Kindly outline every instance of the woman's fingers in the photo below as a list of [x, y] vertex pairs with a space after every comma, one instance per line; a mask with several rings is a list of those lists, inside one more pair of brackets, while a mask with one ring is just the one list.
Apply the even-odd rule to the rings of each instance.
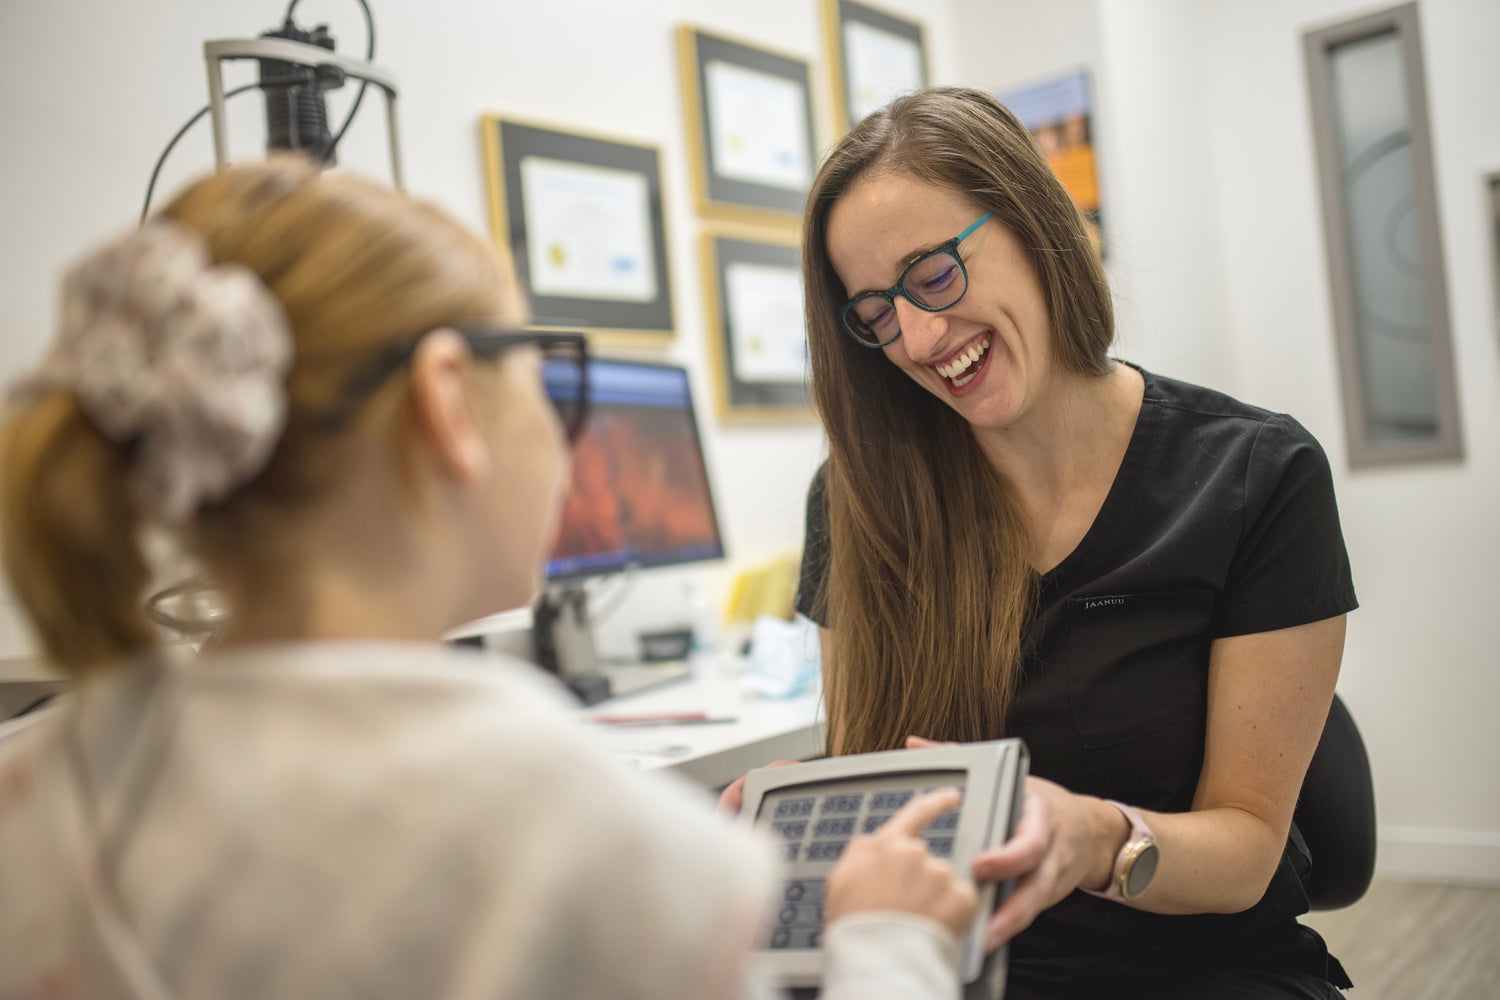
[[747, 776], [741, 776], [725, 787], [721, 793], [718, 802], [719, 810], [730, 815], [736, 815], [740, 812], [743, 802], [743, 789]]
[[992, 951], [1013, 938], [1031, 924], [1040, 912], [1049, 905], [1050, 881], [1043, 872], [1039, 871], [1018, 880], [1013, 890], [991, 917], [986, 932], [986, 951]]
[[1064, 789], [1043, 779], [1028, 776], [1022, 814], [1014, 835], [1001, 848], [981, 854], [973, 863], [975, 878], [988, 881], [1016, 880], [1013, 891], [991, 917], [985, 943], [991, 949], [1012, 938], [1031, 924], [1040, 912], [1053, 905], [1077, 886], [1081, 867], [1077, 844], [1070, 840], [1064, 827], [1064, 819], [1075, 797]]
[[[721, 793], [718, 802], [718, 808], [723, 812], [731, 816], [736, 815], [740, 812], [743, 804], [743, 789], [748, 774], [735, 780], [725, 787]], [[782, 767], [796, 764], [800, 761], [790, 760], [779, 760], [769, 763], [766, 767]]]
[[1045, 800], [1036, 795], [1026, 794], [1023, 800], [1022, 814], [1011, 837], [1001, 846], [981, 853], [975, 857], [972, 866], [974, 877], [980, 881], [999, 881], [1028, 874], [1038, 868], [1052, 848], [1055, 837], [1055, 826], [1051, 821]]

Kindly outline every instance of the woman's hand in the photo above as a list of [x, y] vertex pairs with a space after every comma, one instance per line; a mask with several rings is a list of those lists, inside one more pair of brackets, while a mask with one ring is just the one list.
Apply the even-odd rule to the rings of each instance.
[[[736, 816], [740, 812], [743, 802], [743, 790], [747, 775], [742, 775], [725, 787], [722, 791], [718, 801], [718, 807], [721, 812], [729, 816]], [[765, 766], [778, 767], [792, 765], [800, 762], [792, 760], [777, 760]]]
[[[972, 871], [977, 882], [999, 882], [1014, 878], [1016, 887], [991, 918], [986, 935], [986, 951], [993, 950], [1028, 927], [1039, 914], [1081, 886], [1102, 890], [1112, 870], [1114, 855], [1129, 833], [1120, 811], [1096, 798], [1074, 794], [1047, 779], [1027, 776], [1021, 815], [1013, 835], [1000, 847], [982, 853], [973, 860]], [[907, 748], [914, 749], [946, 745], [919, 737], [908, 737]]]
[[1098, 799], [1074, 794], [1050, 781], [1028, 775], [1021, 817], [1011, 838], [1001, 847], [979, 854], [971, 865], [976, 880], [994, 882], [1016, 878], [1014, 890], [992, 916], [985, 939], [989, 951], [1019, 934], [1042, 912], [1081, 886], [1102, 890], [1110, 875], [1114, 854], [1128, 836], [1128, 826], [1119, 811]]
[[874, 833], [853, 838], [828, 877], [824, 913], [826, 923], [851, 913], [875, 911], [902, 911], [933, 919], [961, 938], [968, 932], [977, 908], [977, 895], [972, 885], [956, 873], [951, 865], [932, 856], [920, 834], [935, 818], [959, 806], [963, 796], [955, 789], [940, 789], [914, 798]]

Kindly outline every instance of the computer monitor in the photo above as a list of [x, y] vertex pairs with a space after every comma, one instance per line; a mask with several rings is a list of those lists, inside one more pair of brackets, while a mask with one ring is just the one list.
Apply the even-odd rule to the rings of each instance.
[[[672, 566], [722, 558], [724, 550], [706, 468], [686, 369], [672, 365], [594, 358], [588, 367], [589, 414], [584, 432], [574, 446], [571, 484], [546, 573], [549, 583], [534, 611], [533, 632], [538, 660], [546, 667], [576, 681], [599, 672], [588, 608], [587, 579], [632, 569]], [[569, 386], [549, 384], [549, 393], [567, 393]], [[579, 686], [578, 693], [587, 701], [595, 697]]]
[[591, 360], [588, 374], [590, 405], [587, 424], [572, 453], [572, 479], [558, 535], [545, 571], [549, 580], [561, 581], [618, 572], [625, 569], [659, 567], [722, 558], [724, 551], [697, 426], [687, 372], [680, 366], [598, 358]]

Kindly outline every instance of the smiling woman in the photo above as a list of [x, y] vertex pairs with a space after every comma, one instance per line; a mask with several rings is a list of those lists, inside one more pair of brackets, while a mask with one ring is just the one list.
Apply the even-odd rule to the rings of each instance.
[[[843, 706], [840, 673], [829, 673], [830, 698], [838, 704], [848, 751], [897, 745], [909, 732], [979, 740], [1004, 728], [1032, 584], [1023, 514], [954, 407], [984, 388], [996, 341], [1008, 345], [1007, 384], [1024, 370], [1059, 365], [1088, 379], [1112, 371], [1106, 353], [1113, 334], [1110, 294], [1080, 218], [1070, 202], [1022, 197], [1057, 185], [1024, 129], [998, 128], [994, 103], [932, 91], [872, 116], [848, 135], [820, 170], [808, 208], [804, 254], [815, 400], [830, 435], [829, 476], [840, 480], [839, 495], [857, 498], [872, 546], [834, 565], [852, 583], [829, 596], [864, 606], [842, 616], [886, 622], [878, 634], [854, 629], [837, 650], [852, 662], [893, 664], [876, 676], [902, 675], [895, 663], [979, 663], [944, 680], [947, 702], [872, 695]], [[906, 296], [889, 298], [895, 332], [879, 337], [885, 357], [831, 331], [829, 321], [870, 289], [902, 284], [906, 265], [945, 241], [965, 256], [966, 292], [938, 312], [917, 308]], [[976, 611], [953, 606], [953, 598], [962, 592], [985, 593], [982, 632], [962, 626]], [[977, 348], [983, 353], [981, 370], [961, 387], [943, 374]], [[855, 582], [884, 577], [882, 562], [913, 589], [903, 595]], [[994, 526], [953, 545], [937, 525]], [[997, 155], [972, 155], [958, 136], [980, 134]], [[975, 400], [993, 407], [1017, 398], [1003, 388]], [[980, 203], [965, 192], [994, 192], [992, 203]]]
[[986, 94], [942, 87], [899, 99], [859, 124], [832, 152], [815, 180], [804, 224], [804, 266], [814, 398], [829, 437], [829, 458], [811, 487], [799, 609], [822, 624], [830, 754], [899, 748], [914, 737], [964, 741], [1023, 736], [1033, 754], [1025, 817], [1011, 843], [974, 865], [977, 879], [1019, 879], [991, 926], [991, 944], [1013, 937], [1008, 995], [1016, 1000], [1125, 992], [1156, 997], [1331, 997], [1348, 980], [1315, 933], [1295, 921], [1307, 905], [1291, 811], [1330, 704], [1342, 650], [1344, 614], [1356, 606], [1326, 457], [1296, 421], [1113, 359], [1111, 294], [1084, 221], [1018, 120]]

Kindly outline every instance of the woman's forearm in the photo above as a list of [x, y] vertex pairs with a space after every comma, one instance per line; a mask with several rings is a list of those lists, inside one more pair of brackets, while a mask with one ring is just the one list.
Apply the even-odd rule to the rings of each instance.
[[[1285, 831], [1275, 831], [1269, 823], [1245, 808], [1218, 806], [1175, 815], [1138, 810], [1156, 839], [1159, 861], [1153, 880], [1143, 894], [1126, 904], [1153, 913], [1174, 914], [1239, 912], [1254, 905], [1264, 894], [1279, 861], [1285, 841]], [[1115, 858], [1126, 837], [1126, 825], [1118, 809], [1097, 799], [1094, 805], [1114, 813], [1120, 820], [1116, 839], [1095, 857], [1085, 888], [1100, 889], [1112, 871]]]

